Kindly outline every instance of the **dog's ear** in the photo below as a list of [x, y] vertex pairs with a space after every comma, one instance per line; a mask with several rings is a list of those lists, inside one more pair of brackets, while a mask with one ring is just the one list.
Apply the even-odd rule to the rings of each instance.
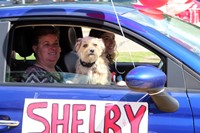
[[74, 51], [77, 52], [80, 48], [82, 40], [82, 38], [78, 38], [76, 43], [75, 46]]

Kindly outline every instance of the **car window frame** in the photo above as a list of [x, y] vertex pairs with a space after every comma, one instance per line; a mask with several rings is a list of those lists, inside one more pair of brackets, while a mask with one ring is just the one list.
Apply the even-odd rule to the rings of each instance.
[[[105, 21], [103, 25], [100, 26], [102, 27], [97, 27], [95, 28], [100, 28], [106, 30], [110, 30], [111, 32], [115, 32], [115, 33], [120, 35], [121, 34], [119, 30], [119, 27], [113, 24], [106, 22]], [[92, 28], [91, 25], [91, 24], [98, 25], [98, 23], [101, 23], [101, 21], [89, 19], [83, 19], [84, 22], [86, 23], [81, 24], [79, 23], [80, 26], [84, 26]], [[28, 25], [31, 25], [32, 22], [35, 24], [36, 23], [36, 25], [42, 23], [40, 22], [44, 23], [47, 22], [47, 18], [44, 17], [42, 20], [44, 21], [38, 21], [38, 20], [37, 18], [37, 22], [34, 22], [34, 18], [36, 17], [33, 17], [33, 21], [27, 22], [24, 24]], [[61, 24], [67, 24], [63, 22], [61, 23], [60, 24], [59, 19], [57, 23], [56, 22], [52, 23], [53, 22], [49, 22], [46, 24], [54, 24], [54, 25], [58, 24], [59, 26], [59, 24], [63, 25]], [[134, 39], [134, 41], [138, 39], [135, 38], [127, 38], [130, 39], [133, 41]], [[18, 21], [16, 25], [20, 25], [20, 20], [19, 22]], [[62, 19], [62, 17], [57, 17], [60, 19]], [[69, 18], [72, 19], [74, 22], [74, 18]], [[24, 19], [27, 20], [25, 19], [27, 18], [22, 18], [23, 21]], [[138, 34], [135, 33], [135, 35], [139, 36], [138, 35]], [[146, 45], [142, 45], [142, 46], [146, 46], [147, 47]], [[25, 23], [23, 22], [21, 23], [23, 24]], [[79, 22], [81, 22], [80, 19]], [[88, 20], [86, 21], [84, 21], [84, 20]], [[130, 34], [133, 35], [133, 33]], [[55, 18], [57, 18], [56, 16]], [[63, 19], [65, 19], [64, 17]]]
[[[18, 21], [17, 22], [16, 24], [19, 26], [22, 24], [30, 25], [34, 23], [35, 24], [45, 23], [50, 24], [54, 23], [55, 24], [68, 24], [72, 26], [78, 26], [76, 25], [90, 27], [91, 29], [91, 24], [93, 28], [99, 28], [103, 30], [108, 30], [117, 34], [122, 35], [120, 31], [119, 26], [116, 25], [108, 22], [104, 22], [102, 26], [102, 21], [94, 19], [82, 18], [80, 18], [78, 22], [77, 17], [73, 17], [69, 18], [58, 16], [60, 17], [52, 17], [51, 20], [55, 20], [51, 22], [47, 21], [49, 20], [49, 16], [48, 18], [46, 17], [40, 18], [33, 17], [32, 21], [31, 22], [29, 17], [29, 19], [25, 18], [21, 18], [22, 22]], [[166, 62], [166, 66], [162, 69], [166, 74], [168, 74], [167, 71], [167, 58], [169, 58], [173, 60], [177, 60], [175, 58], [161, 48], [160, 47], [149, 40], [142, 36], [137, 33], [134, 33], [133, 31], [123, 28], [124, 33], [126, 38], [131, 39], [129, 40], [135, 41], [142, 46], [153, 51], [153, 52], [158, 54], [161, 59], [165, 62]], [[94, 87], [93, 85], [88, 85], [89, 88], [91, 86]], [[104, 88], [110, 86], [103, 86]], [[23, 20], [28, 20], [30, 21], [25, 21]], [[63, 20], [62, 22], [59, 20]], [[42, 20], [37, 20], [40, 19]]]
[[9, 71], [9, 67], [7, 67], [7, 57], [9, 54], [8, 55], [9, 47], [8, 43], [9, 37], [9, 32], [11, 25], [12, 24], [8, 21], [4, 21], [2, 22], [0, 21], [1, 36], [0, 37], [0, 43], [2, 47], [0, 47], [0, 51], [3, 51], [1, 52], [0, 53], [0, 64], [2, 64], [2, 68], [0, 70], [0, 75], [3, 75], [1, 76], [0, 77], [0, 83], [4, 83], [6, 79], [6, 72]]

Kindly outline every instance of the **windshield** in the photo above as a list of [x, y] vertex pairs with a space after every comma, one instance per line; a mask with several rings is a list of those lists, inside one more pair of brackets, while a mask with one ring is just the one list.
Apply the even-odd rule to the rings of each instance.
[[143, 15], [136, 13], [131, 12], [124, 15], [124, 16], [128, 16], [128, 18], [132, 19], [137, 22], [150, 27], [157, 30], [168, 37], [175, 41], [181, 45], [185, 48], [192, 52], [200, 57], [200, 36], [199, 38], [200, 32], [200, 27], [194, 25], [183, 21], [177, 18], [169, 16], [170, 15], [160, 14], [156, 16], [156, 17], [151, 14], [146, 15], [146, 14]]

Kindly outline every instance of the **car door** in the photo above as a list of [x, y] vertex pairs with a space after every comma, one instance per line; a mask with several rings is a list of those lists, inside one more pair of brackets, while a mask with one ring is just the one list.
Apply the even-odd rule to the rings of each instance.
[[[91, 111], [95, 110], [94, 106], [99, 106], [107, 104], [118, 104], [127, 105], [124, 103], [128, 103], [131, 105], [139, 105], [144, 103], [148, 103], [148, 120], [147, 120], [139, 126], [145, 126], [146, 131], [151, 132], [184, 132], [193, 132], [193, 124], [192, 115], [187, 96], [186, 91], [179, 88], [174, 88], [169, 86], [166, 90], [179, 102], [179, 109], [175, 112], [165, 112], [159, 111], [149, 95], [142, 92], [135, 92], [127, 87], [115, 86], [94, 85], [80, 84], [32, 84], [12, 82], [6, 82], [6, 72], [10, 72], [6, 68], [6, 54], [2, 52], [1, 61], [2, 67], [1, 71], [0, 102], [0, 128], [2, 132], [9, 132], [11, 133], [22, 132], [29, 130], [21, 129], [31, 125], [36, 132], [56, 132], [57, 130], [61, 131], [76, 132], [76, 131], [81, 132], [87, 131], [90, 129], [95, 129], [90, 132], [99, 131], [104, 132], [98, 128], [93, 128], [89, 123], [94, 123], [91, 118], [88, 122], [88, 112], [85, 110]], [[114, 119], [113, 122], [110, 116], [109, 118], [101, 115], [105, 113], [105, 105], [104, 108], [100, 107], [100, 111], [93, 113], [93, 118], [100, 116], [100, 125], [105, 125], [107, 132], [120, 130], [120, 128], [128, 124], [126, 123], [116, 124]], [[9, 51], [8, 50], [8, 41], [4, 38], [8, 37], [8, 32], [10, 27], [10, 23], [0, 23], [1, 32], [2, 31], [1, 39], [1, 51]], [[74, 106], [75, 105], [81, 105], [83, 104], [87, 105], [87, 110], [82, 106], [76, 106], [80, 110], [86, 112], [85, 117], [78, 115], [77, 110], [75, 114], [72, 114], [73, 110], [70, 110], [68, 105]], [[119, 110], [117, 110], [119, 116], [115, 118], [127, 119], [129, 112], [125, 113], [126, 110], [121, 105]], [[85, 121], [87, 129], [79, 129], [75, 130], [74, 128], [78, 127], [84, 123], [80, 118]], [[170, 63], [178, 67], [177, 63], [169, 60], [168, 63], [170, 67]], [[68, 110], [72, 116], [68, 117], [64, 117]], [[69, 124], [64, 124], [66, 120], [61, 118], [69, 118]], [[132, 131], [134, 125], [131, 127], [129, 122], [129, 131]], [[57, 114], [59, 109], [62, 110], [62, 115]], [[110, 120], [109, 127], [105, 123]], [[57, 110], [54, 110], [53, 107], [57, 107]], [[44, 109], [41, 113], [40, 114], [40, 109]], [[74, 119], [77, 123], [72, 123]], [[136, 116], [137, 113], [132, 113]], [[39, 110], [33, 110], [38, 108]], [[53, 114], [52, 111], [56, 111]], [[138, 111], [139, 109], [133, 110]], [[33, 104], [38, 103], [40, 104]]]

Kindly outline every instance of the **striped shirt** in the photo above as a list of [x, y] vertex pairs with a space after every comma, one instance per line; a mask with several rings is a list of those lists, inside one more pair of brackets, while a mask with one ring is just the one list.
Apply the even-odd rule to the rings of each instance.
[[59, 83], [63, 81], [62, 77], [58, 72], [54, 73], [51, 73], [40, 67], [36, 66], [32, 66], [28, 68], [27, 69], [23, 75], [24, 82], [29, 83]]

